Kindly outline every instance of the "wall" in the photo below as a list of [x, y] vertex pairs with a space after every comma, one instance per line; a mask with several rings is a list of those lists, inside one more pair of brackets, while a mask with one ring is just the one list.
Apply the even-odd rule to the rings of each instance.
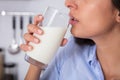
[[[25, 75], [27, 71], [29, 65], [24, 59], [24, 57], [25, 53], [21, 51], [21, 52], [15, 55], [11, 55], [8, 51], [8, 46], [11, 44], [12, 40], [12, 36], [13, 38], [12, 33], [13, 35], [12, 26], [12, 16], [0, 16], [0, 47], [6, 48], [5, 49], [5, 62], [14, 62], [18, 64], [18, 76], [19, 80], [24, 80]], [[20, 0], [22, 1], [18, 0], [4, 0], [6, 1], [2, 0], [4, 1], [0, 1], [0, 13], [2, 10], [9, 11], [31, 11], [37, 13], [43, 13], [44, 10], [48, 5], [57, 7], [57, 8], [61, 9], [61, 11], [65, 12], [66, 14], [67, 10], [64, 5], [64, 0]], [[19, 44], [20, 35], [19, 22], [19, 16], [17, 16], [17, 40]], [[24, 16], [24, 31], [25, 33], [27, 28], [26, 27], [28, 23], [28, 17], [30, 16]]]

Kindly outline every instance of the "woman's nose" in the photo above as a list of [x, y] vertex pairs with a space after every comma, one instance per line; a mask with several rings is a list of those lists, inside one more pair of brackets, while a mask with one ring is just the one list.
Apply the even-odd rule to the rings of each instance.
[[65, 6], [71, 9], [72, 8], [76, 8], [77, 6], [74, 0], [65, 0]]

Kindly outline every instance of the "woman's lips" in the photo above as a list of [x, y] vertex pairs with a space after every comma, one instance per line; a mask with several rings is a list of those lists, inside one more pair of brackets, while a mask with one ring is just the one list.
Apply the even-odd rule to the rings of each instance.
[[70, 17], [70, 19], [69, 23], [72, 25], [74, 25], [79, 22], [76, 18], [72, 17]]

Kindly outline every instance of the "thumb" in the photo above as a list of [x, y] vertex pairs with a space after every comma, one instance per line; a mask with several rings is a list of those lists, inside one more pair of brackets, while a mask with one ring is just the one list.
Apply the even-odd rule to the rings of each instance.
[[68, 41], [65, 37], [62, 41], [61, 46], [65, 46]]

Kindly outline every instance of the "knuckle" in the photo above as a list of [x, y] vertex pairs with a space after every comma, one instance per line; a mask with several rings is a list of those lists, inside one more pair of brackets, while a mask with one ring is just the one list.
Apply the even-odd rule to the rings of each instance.
[[23, 45], [20, 45], [20, 49], [23, 50], [25, 50], [25, 44], [21, 44]]
[[25, 51], [29, 51], [33, 49], [34, 48], [30, 45], [25, 44], [21, 44], [20, 47], [21, 50]]
[[27, 41], [33, 41], [34, 40], [34, 36], [28, 33], [27, 32], [24, 36], [24, 39]]
[[26, 33], [24, 34], [24, 38], [25, 40], [28, 35], [28, 33]]
[[34, 27], [32, 28], [33, 32], [36, 32], [37, 28], [38, 27]]
[[29, 30], [31, 28], [31, 24], [28, 24], [27, 27]]
[[31, 34], [27, 33], [25, 33], [24, 38], [26, 41], [30, 41], [34, 38], [33, 37]]
[[34, 15], [34, 17], [35, 22], [38, 16], [37, 14], [35, 17]]
[[32, 24], [31, 23], [28, 27], [28, 31], [32, 33], [36, 32], [38, 29], [38, 27]]
[[37, 16], [38, 15], [34, 16], [34, 19], [38, 18], [37, 17]]
[[27, 28], [28, 32], [31, 32], [31, 26], [32, 28], [31, 24], [28, 24]]
[[23, 49], [23, 44], [21, 44], [20, 47], [20, 49]]

